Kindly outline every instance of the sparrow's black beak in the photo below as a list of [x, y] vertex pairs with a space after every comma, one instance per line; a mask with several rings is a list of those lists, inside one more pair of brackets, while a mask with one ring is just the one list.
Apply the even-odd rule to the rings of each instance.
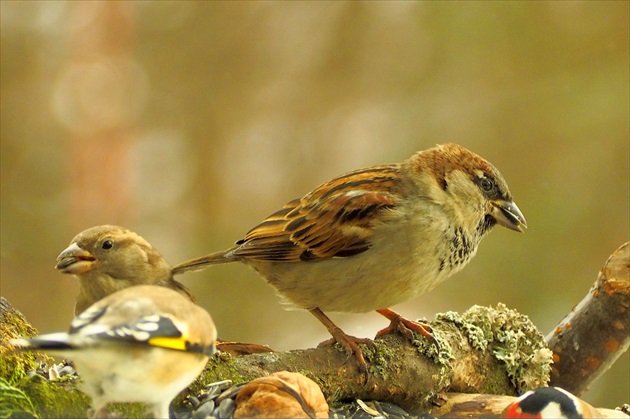
[[497, 200], [490, 201], [492, 206], [491, 215], [497, 222], [499, 224], [509, 229], [520, 232], [524, 232], [524, 228], [526, 228], [527, 224], [524, 216], [518, 207], [513, 201]]

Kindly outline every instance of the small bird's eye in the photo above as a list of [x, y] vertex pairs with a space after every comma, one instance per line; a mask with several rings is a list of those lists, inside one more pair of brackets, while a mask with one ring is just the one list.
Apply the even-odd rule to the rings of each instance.
[[489, 192], [492, 191], [494, 187], [494, 182], [490, 179], [485, 177], [481, 179], [480, 183], [482, 188], [485, 192]]
[[113, 246], [113, 242], [110, 240], [106, 240], [102, 243], [101, 247], [106, 250], [108, 250], [112, 248]]

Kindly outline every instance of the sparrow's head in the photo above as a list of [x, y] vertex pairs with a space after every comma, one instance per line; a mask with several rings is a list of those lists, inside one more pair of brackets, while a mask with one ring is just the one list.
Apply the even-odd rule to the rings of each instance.
[[64, 273], [74, 274], [81, 278], [90, 278], [109, 277], [115, 280], [127, 281], [131, 285], [148, 282], [149, 277], [152, 282], [169, 279], [170, 273], [170, 267], [160, 254], [142, 237], [133, 232], [118, 226], [104, 225], [87, 229], [73, 238], [69, 246], [58, 256], [55, 268]]
[[446, 210], [451, 212], [455, 220], [470, 230], [478, 230], [483, 234], [496, 224], [515, 231], [523, 232], [523, 228], [527, 226], [525, 218], [513, 200], [505, 180], [496, 168], [480, 156], [456, 144], [445, 144], [417, 153], [408, 162], [414, 171], [419, 174], [418, 179], [428, 191], [428, 195]]

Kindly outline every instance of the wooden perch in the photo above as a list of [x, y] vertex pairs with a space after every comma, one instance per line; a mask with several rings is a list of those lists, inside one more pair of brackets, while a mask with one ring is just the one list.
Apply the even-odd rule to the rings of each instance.
[[546, 338], [549, 348], [553, 351], [554, 361], [550, 385], [561, 387], [576, 395], [582, 394], [599, 377], [629, 348], [630, 340], [630, 241], [618, 248], [609, 258], [600, 272], [598, 278], [582, 301], [578, 304]]
[[549, 377], [551, 354], [545, 346], [543, 338], [526, 316], [521, 315], [499, 303], [497, 309], [475, 306], [462, 315], [450, 312], [438, 315], [431, 325], [440, 347], [439, 351], [421, 339], [414, 345], [397, 335], [388, 335], [376, 340], [376, 351], [364, 345], [363, 350], [369, 365], [368, 374], [360, 373], [355, 360], [337, 346], [285, 352], [265, 353], [236, 357], [227, 355], [211, 360], [202, 377], [202, 383], [224, 380], [244, 381], [284, 370], [302, 372], [320, 385], [329, 403], [353, 398], [372, 399], [391, 402], [407, 408], [430, 408], [432, 399], [437, 393], [447, 391], [504, 394], [513, 394], [547, 384]]

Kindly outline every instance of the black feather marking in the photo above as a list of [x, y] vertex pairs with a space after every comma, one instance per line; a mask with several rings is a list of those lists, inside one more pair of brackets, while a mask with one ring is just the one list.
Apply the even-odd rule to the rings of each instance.
[[348, 257], [356, 255], [362, 253], [366, 251], [371, 247], [367, 245], [363, 246], [359, 246], [341, 250], [334, 255], [336, 257]]
[[216, 347], [214, 341], [212, 345], [208, 346], [190, 342], [186, 340], [185, 346], [186, 345], [186, 352], [200, 353], [204, 354], [208, 356], [212, 356], [216, 351]]
[[104, 315], [109, 307], [103, 306], [101, 307], [92, 307], [87, 309], [74, 318], [71, 324], [69, 332], [70, 334], [75, 333], [85, 326], [94, 322]]
[[253, 239], [244, 242], [242, 246], [237, 248], [232, 252], [235, 257], [240, 257], [263, 260], [276, 261], [287, 261], [295, 251], [296, 245], [289, 241], [281, 243], [275, 243], [272, 245], [267, 245], [265, 239]]
[[319, 259], [319, 257], [314, 254], [311, 250], [304, 250], [300, 255], [300, 260], [305, 261], [311, 261]]
[[539, 412], [552, 402], [557, 403], [560, 407], [561, 412], [569, 419], [580, 419], [583, 417], [578, 412], [574, 401], [566, 394], [554, 388], [548, 387], [543, 387], [537, 389], [530, 395], [521, 401], [519, 405], [524, 413], [528, 413], [533, 415]]
[[442, 259], [440, 266], [440, 270], [447, 266], [452, 268], [467, 263], [471, 256], [475, 252], [481, 236], [475, 232], [472, 236], [465, 232], [460, 226], [451, 230], [447, 233], [446, 237], [449, 242], [449, 248], [446, 254], [442, 255]]
[[495, 226], [497, 222], [495, 218], [489, 214], [487, 214], [477, 227], [477, 232], [479, 235], [479, 237], [482, 237], [488, 232]]
[[307, 221], [305, 217], [303, 216], [294, 219], [286, 225], [285, 230], [285, 231], [290, 232], [297, 230]]
[[293, 205], [291, 205], [296, 203], [295, 201], [299, 204], [299, 200], [295, 200], [293, 201], [292, 201], [286, 206], [270, 215], [268, 218], [284, 218], [289, 212], [293, 210]]
[[183, 335], [171, 318], [164, 316], [157, 315], [157, 314], [143, 317], [133, 324], [120, 325], [103, 332], [96, 335], [100, 338], [107, 339], [113, 339], [119, 341], [125, 341], [131, 343], [143, 343], [148, 342], [151, 338], [164, 337], [178, 338]]
[[21, 347], [22, 350], [41, 350], [39, 349], [48, 350], [73, 350], [78, 348], [73, 346], [68, 343], [54, 340], [42, 339], [35, 337], [36, 338], [27, 339], [29, 343], [30, 347]]

